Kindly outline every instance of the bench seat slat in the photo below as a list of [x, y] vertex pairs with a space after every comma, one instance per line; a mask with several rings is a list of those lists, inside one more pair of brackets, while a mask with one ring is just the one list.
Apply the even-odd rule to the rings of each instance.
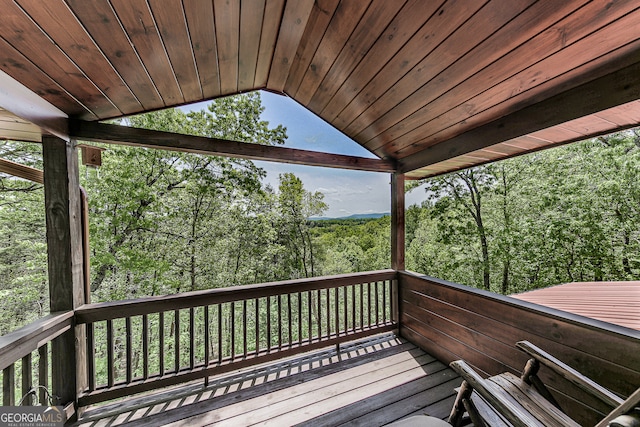
[[581, 426], [565, 414], [560, 411], [544, 398], [531, 386], [530, 386], [511, 373], [504, 373], [487, 379], [491, 382], [495, 384], [503, 390], [505, 394], [509, 395], [513, 400], [513, 402], [521, 407], [540, 421], [543, 425], [547, 426], [556, 425], [565, 427], [579, 427]]

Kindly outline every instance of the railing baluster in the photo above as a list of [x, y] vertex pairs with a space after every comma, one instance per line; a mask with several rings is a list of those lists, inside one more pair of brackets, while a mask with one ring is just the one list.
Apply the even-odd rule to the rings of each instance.
[[292, 345], [292, 320], [291, 299], [291, 294], [287, 294], [287, 299], [288, 319], [288, 346], [291, 347]]
[[267, 310], [266, 314], [267, 328], [267, 352], [271, 352], [271, 300], [270, 302], [271, 297], [267, 295], [266, 300], [266, 306]]
[[347, 286], [343, 286], [343, 302], [344, 322], [344, 330], [345, 334], [348, 334], [348, 293]]
[[[86, 353], [87, 351], [87, 371], [88, 387], [89, 391], [94, 391], [96, 387], [95, 368], [95, 348], [94, 327], [94, 323], [89, 323], [86, 328], [87, 346]], [[43, 359], [42, 353], [40, 353], [39, 368], [42, 366]], [[39, 382], [41, 386], [43, 376], [41, 372], [39, 372]], [[40, 351], [44, 346], [45, 352], [47, 348], [46, 344], [38, 350]], [[44, 390], [41, 390], [41, 395], [44, 395]], [[49, 361], [48, 360], [45, 353], [45, 361]], [[41, 396], [40, 403], [43, 400]]]
[[302, 319], [303, 315], [302, 308], [302, 296], [301, 292], [298, 292], [297, 297], [297, 302], [298, 324], [298, 342], [301, 346], [303, 337], [302, 328]]
[[339, 308], [339, 288], [335, 287], [337, 288], [334, 288], [334, 295], [335, 317], [335, 329], [336, 337], [339, 336], [340, 329]]
[[3, 406], [15, 406], [15, 366], [16, 365], [12, 364], [3, 370]]
[[387, 288], [387, 281], [385, 280], [386, 281], [382, 281], [382, 319], [383, 323], [386, 323], [387, 317], [387, 306], [386, 302]]
[[[22, 358], [22, 383], [21, 392], [23, 397], [31, 390], [32, 386], [32, 357], [31, 352]], [[22, 401], [22, 406], [33, 406], [33, 396], [30, 395]]]
[[315, 292], [317, 292], [317, 322], [318, 340], [322, 340], [322, 314], [321, 293], [319, 289]]
[[142, 345], [143, 367], [143, 378], [147, 379], [149, 375], [149, 339], [148, 326], [149, 322], [147, 313], [142, 316]]
[[125, 343], [126, 363], [126, 382], [131, 384], [132, 378], [132, 334], [131, 317], [125, 317], [125, 329], [126, 339]]
[[255, 298], [255, 350], [255, 354], [258, 355], [260, 350], [260, 315], [259, 304], [260, 298]]
[[189, 351], [189, 365], [190, 369], [193, 369], [195, 365], [195, 308], [191, 307], [189, 310], [189, 344], [190, 342]]
[[114, 351], [113, 328], [113, 321], [110, 319], [106, 321], [107, 345], [107, 383], [108, 387], [112, 387], [114, 384]]
[[370, 282], [368, 283], [367, 284], [367, 326], [370, 327], [372, 322], [371, 310], [372, 308], [371, 293], [371, 282]]
[[223, 356], [222, 354], [223, 350], [222, 333], [222, 304], [217, 304], [217, 315], [218, 319], [217, 324], [217, 332], [218, 354], [218, 365], [220, 365], [222, 361]]
[[356, 329], [356, 295], [355, 290], [356, 292], [356, 287], [355, 285], [351, 285], [352, 303], [352, 330], [355, 331]]
[[235, 301], [234, 301], [230, 303], [230, 332], [229, 332], [231, 340], [230, 347], [230, 353], [231, 359], [232, 361], [235, 357]]
[[174, 368], [174, 372], [178, 372], [180, 369], [180, 310], [174, 310]]
[[[204, 364], [205, 368], [209, 366], [210, 356], [210, 345], [209, 312], [209, 307], [210, 306], [206, 305], [203, 307], [204, 311], [203, 319], [204, 325]], [[204, 379], [204, 385], [206, 388], [209, 384], [209, 377], [207, 374]]]
[[378, 290], [379, 286], [379, 282], [376, 281], [374, 285], [375, 287], [375, 295], [374, 293], [375, 299], [375, 324], [378, 325], [379, 323], [379, 294]]
[[282, 345], [282, 309], [281, 311], [282, 299], [280, 293], [277, 297], [277, 301], [278, 321], [278, 349], [281, 349]]
[[326, 333], [327, 339], [329, 339], [331, 335], [331, 318], [330, 297], [330, 291], [327, 287], [325, 294], [326, 292], [326, 306], [327, 320], [326, 318], [327, 324], [327, 329]]
[[209, 365], [210, 357], [210, 333], [209, 322], [210, 324], [209, 317], [209, 312], [210, 306], [204, 306], [204, 337], [205, 344], [204, 347], [204, 363], [205, 367]]
[[[44, 388], [39, 388], [39, 403], [42, 404], [48, 405], [46, 390], [48, 390], [49, 382], [49, 368], [48, 347], [48, 343], [44, 343], [38, 350], [39, 357], [38, 368], [38, 384]], [[95, 376], [94, 374], [89, 378], [92, 385], [91, 391], [95, 389]], [[94, 360], [93, 353], [90, 353], [90, 359]], [[86, 328], [93, 330], [93, 324], [90, 324], [91, 328]]]
[[165, 371], [164, 362], [164, 332], [165, 334], [164, 325], [164, 312], [160, 312], [159, 315], [159, 327], [158, 325], [159, 333], [159, 376], [163, 376]]
[[364, 287], [362, 283], [360, 283], [359, 287], [360, 293], [360, 297], [359, 295], [360, 301], [360, 324], [359, 322], [360, 329], [364, 329]]
[[243, 300], [243, 309], [242, 313], [243, 323], [243, 358], [247, 357], [248, 348], [247, 343], [247, 299]]
[[306, 292], [307, 296], [307, 302], [308, 332], [308, 340], [309, 344], [311, 343], [313, 335], [313, 331], [312, 326], [313, 328], [312, 315], [312, 291], [308, 291]]

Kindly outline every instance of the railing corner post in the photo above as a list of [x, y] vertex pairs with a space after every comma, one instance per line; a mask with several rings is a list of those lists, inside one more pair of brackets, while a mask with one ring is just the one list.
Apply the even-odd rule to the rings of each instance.
[[[44, 136], [43, 144], [44, 180], [50, 302], [50, 312], [71, 311], [85, 303], [83, 263], [81, 197], [79, 182], [78, 163], [75, 141], [68, 142], [53, 136]], [[72, 329], [52, 341], [52, 393], [59, 397], [61, 406], [73, 403], [76, 416], [78, 415], [78, 396], [86, 387], [86, 326], [73, 324]]]

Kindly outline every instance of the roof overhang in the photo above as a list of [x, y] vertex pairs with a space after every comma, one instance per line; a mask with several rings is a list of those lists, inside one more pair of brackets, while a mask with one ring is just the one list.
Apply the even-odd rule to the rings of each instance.
[[[639, 125], [640, 5], [632, 1], [605, 2], [581, 0], [558, 2], [515, 0], [460, 2], [448, 1], [420, 1], [258, 0], [198, 2], [126, 0], [65, 1], [2, 0], [3, 22], [0, 28], [0, 107], [49, 134], [69, 138], [68, 118], [93, 122], [260, 89], [286, 94], [383, 160], [374, 167], [386, 170], [395, 163], [410, 179], [431, 176]], [[282, 151], [269, 150], [275, 161], [288, 161]], [[20, 139], [20, 135], [6, 128], [0, 137]], [[301, 163], [313, 161], [303, 153]], [[214, 141], [210, 151], [220, 151]], [[264, 150], [254, 144], [248, 149]], [[344, 167], [344, 158], [335, 167]]]

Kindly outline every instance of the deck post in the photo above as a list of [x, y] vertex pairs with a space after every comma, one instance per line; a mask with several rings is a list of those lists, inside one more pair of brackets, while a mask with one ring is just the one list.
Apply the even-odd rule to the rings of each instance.
[[[50, 305], [50, 312], [74, 310], [85, 303], [84, 289], [81, 203], [77, 153], [74, 140], [67, 142], [57, 137], [45, 136], [43, 140], [44, 181], [45, 197]], [[86, 359], [85, 326], [81, 325], [53, 340], [51, 348], [52, 354], [52, 395], [60, 397], [59, 404], [65, 405], [73, 401], [76, 412], [78, 393], [86, 388]]]
[[[404, 174], [398, 173], [393, 173], [391, 181], [391, 268], [397, 271], [401, 271], [405, 269], [405, 178]], [[391, 308], [392, 306], [392, 319], [399, 323], [399, 312], [398, 279], [392, 281]]]
[[392, 173], [391, 190], [392, 194], [391, 207], [391, 267], [395, 270], [405, 270], [405, 193], [404, 189], [405, 185], [405, 179], [404, 174]]

